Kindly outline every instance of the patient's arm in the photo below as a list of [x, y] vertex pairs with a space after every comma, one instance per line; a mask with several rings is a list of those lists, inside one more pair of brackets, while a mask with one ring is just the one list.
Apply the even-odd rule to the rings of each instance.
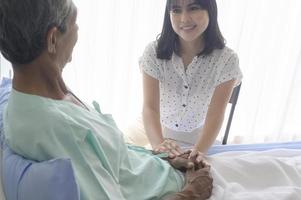
[[182, 191], [169, 196], [166, 200], [203, 200], [207, 199], [211, 196], [213, 184], [213, 180], [210, 174], [210, 166], [204, 162], [198, 163], [194, 163], [188, 159], [189, 155], [189, 152], [181, 155], [172, 159], [170, 158], [165, 158], [173, 167], [187, 173], [185, 175], [186, 181], [185, 185]]

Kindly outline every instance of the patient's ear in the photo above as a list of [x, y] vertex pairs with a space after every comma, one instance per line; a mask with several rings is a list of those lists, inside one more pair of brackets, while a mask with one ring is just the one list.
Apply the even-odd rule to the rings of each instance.
[[54, 27], [50, 29], [49, 30], [47, 34], [47, 49], [48, 53], [53, 54], [57, 53], [56, 52], [56, 48], [58, 39], [59, 29], [58, 31], [57, 27]]

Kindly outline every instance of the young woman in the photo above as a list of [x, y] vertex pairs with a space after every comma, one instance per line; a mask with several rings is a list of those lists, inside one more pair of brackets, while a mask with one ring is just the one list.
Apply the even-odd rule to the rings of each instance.
[[225, 46], [225, 42], [218, 25], [217, 18], [217, 6], [215, 0], [167, 0], [164, 22], [162, 31], [157, 40], [151, 43], [147, 46], [143, 55], [139, 61], [140, 66], [143, 72], [143, 88], [144, 92], [143, 119], [146, 132], [153, 149], [158, 152], [169, 152], [170, 157], [181, 154], [185, 149], [192, 149], [190, 156], [198, 161], [202, 160], [204, 154], [215, 141], [222, 124], [226, 107], [234, 87], [240, 83], [242, 76], [241, 70], [238, 65], [238, 57], [231, 49]]

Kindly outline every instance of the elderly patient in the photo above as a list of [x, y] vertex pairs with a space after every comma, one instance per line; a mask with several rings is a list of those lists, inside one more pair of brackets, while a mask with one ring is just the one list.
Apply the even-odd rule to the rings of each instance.
[[175, 199], [205, 199], [210, 196], [212, 189], [212, 179], [209, 173], [209, 166], [202, 162], [198, 164], [189, 160], [185, 154], [175, 158], [168, 158], [164, 160], [144, 149], [126, 145], [120, 132], [110, 115], [101, 114], [98, 104], [94, 103], [94, 109], [86, 105], [71, 92], [67, 88], [62, 78], [62, 72], [65, 65], [70, 61], [73, 48], [76, 43], [78, 27], [76, 23], [77, 9], [71, 0], [0, 0], [0, 49], [3, 56], [11, 62], [14, 70], [13, 87], [4, 117], [5, 134], [9, 145], [13, 151], [29, 159], [40, 161], [61, 157], [71, 158], [78, 183], [80, 187], [81, 199], [98, 200], [110, 199], [114, 200]]

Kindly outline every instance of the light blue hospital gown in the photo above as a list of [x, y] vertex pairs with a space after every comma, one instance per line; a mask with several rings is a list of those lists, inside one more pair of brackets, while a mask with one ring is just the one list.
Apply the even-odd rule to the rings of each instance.
[[105, 115], [100, 112], [98, 104], [94, 103], [95, 110], [93, 109], [87, 110], [67, 101], [55, 100], [34, 95], [31, 95], [12, 90], [4, 116], [5, 135], [12, 150], [21, 155], [27, 158], [39, 161], [43, 161], [55, 158], [71, 158], [77, 180], [80, 186], [81, 200], [103, 200], [107, 199], [114, 200], [143, 200], [152, 199], [157, 200], [168, 194], [181, 190], [184, 183], [183, 177], [178, 171], [173, 169], [168, 163], [153, 155], [148, 151], [130, 146], [127, 146], [124, 142], [122, 134], [118, 129], [110, 115]]

